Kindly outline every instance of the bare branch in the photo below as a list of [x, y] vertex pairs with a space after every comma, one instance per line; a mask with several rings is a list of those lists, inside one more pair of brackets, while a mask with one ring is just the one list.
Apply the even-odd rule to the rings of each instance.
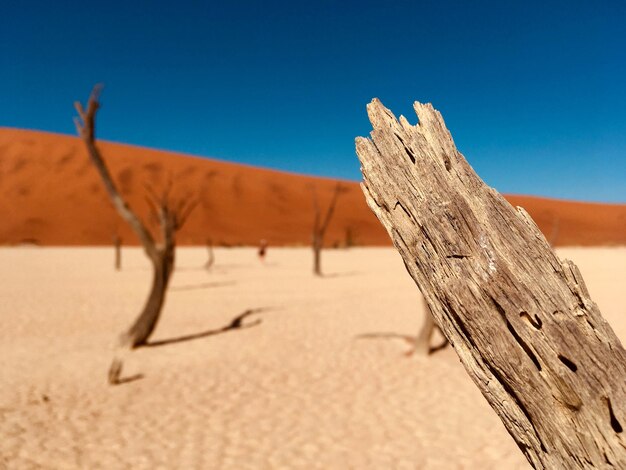
[[198, 204], [199, 200], [196, 198], [191, 199], [183, 200], [175, 212], [176, 221], [175, 228], [176, 230], [180, 230], [186, 222], [189, 216], [193, 211]]
[[315, 235], [319, 233], [320, 217], [320, 208], [317, 196], [316, 187], [314, 186], [310, 186], [314, 211], [314, 218], [313, 231]]
[[329, 206], [323, 223], [321, 227], [320, 226], [320, 231], [323, 236], [333, 215], [338, 198], [340, 194], [344, 190], [340, 183], [337, 183], [335, 187], [331, 201]]
[[152, 260], [156, 259], [157, 252], [154, 239], [144, 225], [122, 197], [115, 184], [96, 144], [95, 137], [95, 120], [97, 111], [99, 107], [98, 99], [102, 86], [97, 84], [93, 90], [89, 99], [86, 113], [80, 103], [75, 104], [80, 119], [75, 119], [79, 135], [85, 143], [90, 159], [98, 171], [103, 182], [106, 190], [114, 206], [122, 218], [127, 221], [140, 240], [147, 254]]
[[154, 221], [158, 221], [159, 219], [159, 207], [155, 201], [150, 197], [149, 196], [145, 196], [145, 200], [148, 206], [149, 210], [149, 216], [148, 223], [152, 223]]

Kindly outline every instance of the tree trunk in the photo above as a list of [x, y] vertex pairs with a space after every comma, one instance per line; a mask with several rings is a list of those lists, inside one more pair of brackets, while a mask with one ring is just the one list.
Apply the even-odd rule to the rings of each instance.
[[115, 236], [114, 240], [115, 252], [115, 268], [117, 271], [121, 270], [121, 239], [119, 236]]
[[580, 469], [585, 468], [626, 468], [626, 440], [622, 429], [626, 419], [626, 352], [590, 297], [579, 270], [572, 262], [559, 259], [527, 213], [521, 208], [513, 209], [498, 192], [484, 184], [457, 150], [440, 114], [429, 105], [414, 103], [420, 124], [413, 126], [402, 116], [399, 122], [377, 99], [367, 106], [373, 128], [371, 139], [357, 138], [356, 145], [364, 178], [362, 187], [369, 205], [388, 231], [408, 270], [431, 307], [434, 318], [458, 354], [468, 373], [484, 395], [530, 463], [536, 468]]
[[169, 252], [162, 252], [162, 257], [156, 260], [153, 264], [153, 278], [151, 290], [145, 305], [142, 311], [128, 331], [122, 334], [120, 345], [124, 347], [136, 348], [144, 345], [154, 330], [158, 321], [165, 298], [165, 294], [167, 289], [172, 272], [173, 263], [168, 260], [173, 258], [173, 250]]
[[314, 215], [314, 219], [312, 235], [312, 247], [314, 254], [314, 264], [313, 271], [315, 275], [322, 276], [321, 267], [321, 251], [323, 246], [323, 242], [326, 231], [331, 220], [340, 194], [345, 190], [340, 183], [336, 184], [332, 197], [324, 217], [322, 218], [321, 210], [317, 199], [317, 195], [314, 188], [312, 188]]
[[208, 257], [207, 262], [205, 263], [205, 267], [208, 271], [213, 266], [214, 262], [214, 256], [213, 245], [211, 241], [207, 241], [207, 245]]
[[322, 243], [321, 236], [315, 232], [313, 235], [313, 241], [312, 246], [314, 257], [314, 261], [313, 270], [314, 274], [318, 276], [322, 276], [321, 267], [321, 257]]
[[447, 344], [447, 340], [444, 339], [444, 343], [436, 346], [431, 343], [435, 332], [439, 329], [434, 320], [430, 309], [424, 298], [423, 300], [424, 320], [420, 331], [415, 340], [413, 352], [412, 350], [409, 354], [414, 352], [420, 355], [428, 355], [440, 349], [444, 348]]
[[144, 346], [156, 327], [165, 300], [165, 296], [174, 265], [174, 244], [167, 245], [163, 250], [159, 250], [157, 258], [152, 260], [153, 268], [153, 277], [152, 286], [147, 300], [141, 313], [129, 329], [120, 336], [117, 350], [108, 373], [109, 383], [118, 384], [122, 370], [124, 353], [132, 349]]

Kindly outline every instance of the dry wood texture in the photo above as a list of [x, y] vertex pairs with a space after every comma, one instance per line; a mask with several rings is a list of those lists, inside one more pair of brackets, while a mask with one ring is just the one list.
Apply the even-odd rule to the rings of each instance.
[[559, 259], [533, 221], [522, 208], [515, 209], [495, 190], [484, 184], [457, 149], [440, 113], [429, 104], [415, 103], [414, 108], [420, 123], [414, 126], [401, 116], [399, 120], [376, 99], [366, 107], [373, 127], [370, 138], [356, 138], [356, 147], [362, 166], [364, 181], [362, 185], [368, 204], [388, 231], [410, 274], [425, 297], [437, 322], [457, 352], [466, 369], [531, 464], [536, 468], [626, 468], [626, 441], [623, 431], [626, 420], [626, 352], [590, 297], [578, 268], [569, 261]]

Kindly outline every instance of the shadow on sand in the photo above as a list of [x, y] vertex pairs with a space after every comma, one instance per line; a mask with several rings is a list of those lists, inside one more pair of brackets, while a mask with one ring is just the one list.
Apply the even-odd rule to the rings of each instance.
[[176, 269], [176, 271], [208, 271], [206, 267], [204, 266], [177, 266]]
[[322, 274], [321, 278], [331, 278], [348, 277], [355, 276], [361, 274], [360, 272], [356, 271], [351, 271], [349, 272], [342, 272], [326, 274]]
[[135, 374], [130, 376], [123, 378], [118, 379], [115, 385], [119, 385], [131, 382], [142, 379], [145, 376], [142, 374]]
[[234, 285], [237, 283], [233, 281], [227, 282], [211, 282], [196, 284], [185, 285], [175, 286], [170, 287], [169, 291], [185, 291], [192, 290], [207, 289], [215, 287], [221, 287]]
[[[366, 333], [358, 335], [354, 338], [359, 339], [399, 339], [409, 344], [412, 347], [404, 355], [411, 356], [415, 351], [415, 345], [417, 338], [416, 336], [407, 335], [403, 335], [398, 333], [388, 332], [378, 332], [376, 333]], [[433, 354], [445, 348], [448, 344], [447, 340], [443, 339], [445, 340], [440, 344], [430, 347], [428, 351], [429, 355]]]
[[[254, 314], [269, 310], [271, 308], [257, 308], [255, 309], [249, 309], [237, 316], [228, 324], [218, 329], [208, 330], [203, 332], [166, 339], [153, 341], [147, 343], [140, 347], [156, 347], [198, 339], [219, 334], [228, 332], [232, 330], [237, 330], [249, 328], [259, 325], [263, 320], [257, 319], [249, 323], [243, 323], [244, 319]], [[135, 374], [127, 377], [121, 378], [109, 383], [115, 386], [139, 380], [143, 378], [144, 374]], [[119, 372], [121, 375], [122, 362], [118, 362]]]
[[259, 325], [262, 321], [261, 319], [257, 319], [249, 323], [244, 323], [243, 320], [252, 315], [265, 311], [270, 310], [269, 308], [257, 308], [255, 309], [248, 309], [233, 319], [229, 324], [217, 329], [208, 330], [201, 332], [167, 339], [152, 341], [148, 342], [144, 347], [156, 347], [198, 339], [228, 332], [234, 330], [250, 328]]

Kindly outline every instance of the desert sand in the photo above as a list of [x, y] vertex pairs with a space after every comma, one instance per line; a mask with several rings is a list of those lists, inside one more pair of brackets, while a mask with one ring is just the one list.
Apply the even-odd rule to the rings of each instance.
[[[392, 248], [361, 248], [323, 252], [324, 279], [311, 275], [311, 253], [308, 249], [271, 248], [263, 265], [252, 248], [216, 249], [216, 263], [210, 273], [202, 268], [207, 256], [203, 248], [180, 248], [177, 253], [177, 266], [161, 321], [152, 339], [157, 345], [132, 352], [125, 365], [126, 383], [111, 388], [105, 380], [115, 338], [138, 313], [149, 287], [151, 271], [139, 248], [124, 248], [122, 272], [114, 272], [112, 248], [0, 248], [0, 373], [0, 468], [55, 468], [350, 469], [528, 469], [525, 459], [463, 369], [451, 347], [428, 358], [405, 355], [423, 317], [418, 291], [405, 271], [399, 256]], [[626, 304], [622, 299], [626, 265], [626, 248], [570, 248], [557, 253], [578, 263], [592, 296], [622, 341], [626, 338]], [[244, 321], [254, 326], [211, 335], [247, 309], [266, 308]], [[183, 341], [167, 341], [204, 332], [204, 337]]]
[[[122, 193], [137, 212], [147, 219], [146, 183], [158, 190], [172, 177], [176, 196], [198, 198], [199, 204], [178, 236], [179, 244], [200, 245], [211, 239], [216, 246], [257, 245], [260, 239], [266, 239], [272, 245], [306, 245], [310, 244], [313, 215], [312, 189], [315, 188], [322, 206], [327, 205], [337, 181], [300, 175], [126, 145], [102, 142], [101, 147], [105, 159]], [[105, 194], [102, 183], [87, 156], [82, 143], [75, 137], [42, 132], [2, 128], [0, 132], [0, 244], [75, 245], [110, 245], [115, 235], [120, 235], [125, 245], [138, 243], [135, 237], [114, 211]], [[626, 205], [597, 204], [556, 200], [525, 196], [506, 196], [509, 201], [526, 209], [552, 244], [558, 246], [626, 245]], [[328, 246], [351, 244], [362, 246], [391, 245], [387, 233], [367, 206], [357, 182], [342, 181], [345, 192], [340, 198], [325, 240]]]

